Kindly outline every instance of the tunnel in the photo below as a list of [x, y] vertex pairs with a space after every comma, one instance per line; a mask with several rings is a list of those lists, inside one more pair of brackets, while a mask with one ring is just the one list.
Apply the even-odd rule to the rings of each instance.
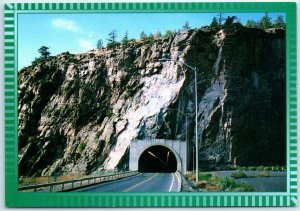
[[158, 145], [146, 149], [141, 155], [138, 162], [138, 171], [141, 172], [160, 172], [165, 173], [176, 172], [177, 170], [177, 162], [176, 158], [174, 154], [171, 150], [166, 147]]

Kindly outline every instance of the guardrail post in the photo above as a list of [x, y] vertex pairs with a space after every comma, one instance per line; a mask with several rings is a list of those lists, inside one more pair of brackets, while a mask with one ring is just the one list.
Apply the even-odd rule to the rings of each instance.
[[51, 184], [50, 188], [50, 192], [54, 191], [53, 190], [53, 186]]
[[64, 190], [64, 185], [65, 183], [62, 184], [62, 189], [60, 190]]

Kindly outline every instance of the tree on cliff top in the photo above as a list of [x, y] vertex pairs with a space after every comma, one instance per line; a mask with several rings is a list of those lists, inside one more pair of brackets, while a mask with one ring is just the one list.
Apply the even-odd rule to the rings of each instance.
[[122, 40], [121, 41], [122, 46], [127, 46], [128, 42], [129, 42], [128, 35], [128, 31], [126, 31]]
[[259, 23], [260, 28], [264, 29], [268, 29], [272, 27], [272, 24], [271, 19], [268, 15], [268, 13], [265, 13], [265, 14], [261, 19]]
[[191, 28], [188, 21], [187, 20], [182, 28], [183, 30], [187, 30], [191, 29]]
[[211, 29], [218, 29], [219, 28], [219, 24], [217, 19], [215, 16], [212, 20], [212, 23], [210, 25]]
[[41, 46], [38, 50], [38, 52], [42, 55], [40, 57], [44, 59], [50, 58], [49, 57], [51, 53], [49, 51], [49, 47], [43, 46]]
[[141, 41], [145, 41], [147, 38], [147, 36], [145, 32], [143, 30], [140, 35], [140, 39]]
[[286, 25], [284, 21], [283, 16], [279, 15], [278, 15], [274, 22], [274, 27], [277, 28], [281, 28], [285, 29], [286, 27]]
[[258, 26], [259, 24], [255, 21], [252, 19], [251, 20], [247, 20], [246, 25], [247, 28], [258, 28]]
[[106, 40], [108, 40], [107, 47], [108, 48], [114, 48], [117, 43], [116, 42], [117, 33], [116, 30], [112, 30], [108, 35], [110, 37]]
[[97, 43], [97, 49], [102, 49], [103, 47], [103, 43], [102, 39], [99, 39]]

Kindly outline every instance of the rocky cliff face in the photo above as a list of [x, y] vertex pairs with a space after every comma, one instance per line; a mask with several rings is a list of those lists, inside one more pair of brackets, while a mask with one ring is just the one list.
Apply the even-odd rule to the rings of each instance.
[[[221, 31], [216, 33], [199, 29], [180, 32], [172, 36], [155, 40], [154, 45], [142, 41], [129, 43], [126, 47], [118, 47], [114, 49], [93, 50], [82, 54], [63, 53], [51, 59], [23, 69], [19, 73], [18, 83], [19, 117], [18, 133], [19, 147], [19, 175], [44, 175], [78, 173], [90, 174], [95, 171], [128, 168], [128, 148], [132, 140], [146, 138], [186, 139], [195, 142], [195, 109], [194, 72], [178, 61], [183, 61], [197, 68], [198, 100], [198, 125], [201, 168], [212, 168], [231, 163], [235, 157], [240, 165], [273, 164], [285, 163], [285, 32], [276, 30], [267, 32], [253, 29], [244, 29], [228, 32]], [[170, 59], [175, 61], [160, 61], [161, 58]]]

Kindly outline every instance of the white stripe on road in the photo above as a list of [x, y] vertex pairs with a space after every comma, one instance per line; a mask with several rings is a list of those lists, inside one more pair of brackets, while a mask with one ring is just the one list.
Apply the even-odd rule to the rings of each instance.
[[159, 175], [159, 173], [156, 173], [156, 174], [146, 180], [143, 181], [125, 190], [122, 192], [127, 192], [145, 183], [146, 182], [147, 182]]
[[171, 192], [174, 184], [174, 173], [172, 173], [172, 180], [171, 185], [169, 189], [169, 192]]

